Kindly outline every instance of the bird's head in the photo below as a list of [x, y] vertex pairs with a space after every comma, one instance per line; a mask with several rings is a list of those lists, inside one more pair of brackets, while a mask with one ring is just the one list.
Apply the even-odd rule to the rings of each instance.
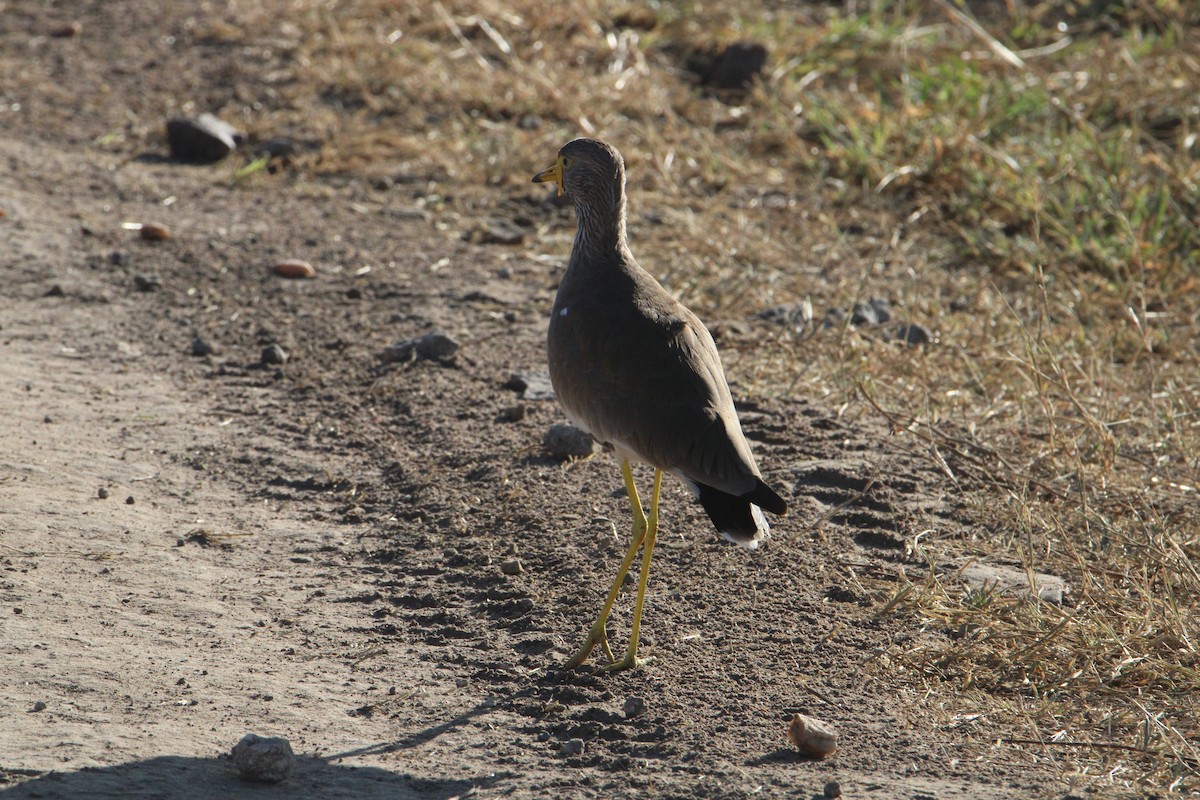
[[625, 170], [623, 158], [614, 147], [600, 140], [580, 138], [569, 142], [561, 148], [554, 164], [533, 177], [533, 182], [548, 182], [556, 184], [558, 195], [567, 194], [578, 209], [592, 211], [618, 211], [624, 196], [625, 182]]

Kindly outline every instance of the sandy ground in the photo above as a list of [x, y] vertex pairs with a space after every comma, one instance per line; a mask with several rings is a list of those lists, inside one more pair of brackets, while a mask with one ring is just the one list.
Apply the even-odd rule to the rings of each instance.
[[[1019, 798], [1068, 796], [1062, 755], [996, 745], [986, 717], [955, 719], [890, 657], [935, 635], [879, 613], [902, 580], [921, 580], [930, 567], [902, 544], [930, 521], [967, 535], [972, 521], [936, 468], [877, 425], [803, 398], [742, 403], [742, 418], [768, 478], [793, 504], [768, 546], [753, 553], [720, 542], [679, 485], [665, 489], [664, 536], [652, 576], [642, 650], [656, 662], [632, 673], [559, 672], [597, 610], [628, 533], [619, 474], [608, 456], [567, 463], [540, 454], [542, 434], [563, 417], [552, 399], [522, 400], [507, 384], [512, 373], [543, 368], [545, 320], [574, 225], [569, 213], [541, 202], [540, 187], [502, 190], [539, 220], [520, 246], [473, 244], [462, 236], [476, 222], [467, 210], [430, 217], [409, 194], [340, 179], [237, 189], [204, 169], [94, 149], [46, 110], [34, 127], [0, 135], [0, 238], [0, 598], [0, 798], [159, 797], [819, 797], [830, 780], [851, 798]], [[225, 754], [246, 733], [287, 737], [298, 756], [293, 775], [278, 788], [252, 787], [236, 777]], [[798, 711], [830, 721], [843, 736], [838, 754], [822, 762], [799, 757], [784, 739], [787, 720]], [[464, 343], [453, 361], [381, 365], [377, 353], [391, 342], [437, 329]], [[320, 271], [315, 281], [283, 281], [268, 268], [282, 257], [308, 258]], [[141, 242], [122, 222], [164, 222], [173, 232], [168, 242]], [[759, 321], [749, 319], [750, 333], [725, 343], [735, 376], [738, 348], [753, 347]], [[260, 352], [278, 342], [292, 355], [284, 367], [261, 365]], [[623, 643], [630, 602], [621, 598], [611, 631]], [[211, 356], [190, 355], [197, 334], [218, 348]]]

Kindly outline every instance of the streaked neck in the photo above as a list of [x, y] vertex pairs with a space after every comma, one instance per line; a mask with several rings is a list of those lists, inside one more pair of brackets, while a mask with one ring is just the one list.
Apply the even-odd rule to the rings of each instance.
[[598, 261], [627, 250], [626, 219], [626, 204], [624, 192], [619, 192], [616, 197], [603, 199], [598, 203], [576, 204], [578, 225], [571, 258], [572, 263], [582, 260]]

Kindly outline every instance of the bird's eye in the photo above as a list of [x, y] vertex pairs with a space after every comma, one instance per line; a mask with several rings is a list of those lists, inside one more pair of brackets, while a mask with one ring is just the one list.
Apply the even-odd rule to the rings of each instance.
[[573, 162], [573, 160], [569, 157], [562, 157], [562, 168], [565, 172], [565, 170], [570, 168]]

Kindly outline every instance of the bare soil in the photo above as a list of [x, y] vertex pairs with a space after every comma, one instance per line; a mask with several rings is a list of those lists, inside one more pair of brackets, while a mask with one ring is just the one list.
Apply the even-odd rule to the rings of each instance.
[[[721, 542], [681, 486], [668, 485], [643, 634], [644, 668], [616, 675], [558, 669], [591, 622], [626, 543], [628, 518], [617, 467], [607, 455], [568, 463], [541, 455], [543, 432], [564, 417], [553, 400], [522, 400], [507, 384], [511, 375], [543, 368], [546, 317], [574, 225], [570, 212], [545, 202], [544, 188], [377, 185], [346, 175], [253, 186], [231, 186], [227, 167], [189, 167], [165, 161], [162, 143], [132, 154], [95, 145], [96, 137], [125, 125], [157, 127], [185, 86], [216, 71], [184, 52], [146, 64], [153, 35], [98, 3], [75, 10], [22, 4], [10, 14], [0, 48], [29, 51], [30, 75], [16, 76], [2, 130], [0, 304], [0, 704], [0, 797], [428, 797], [820, 797], [829, 780], [853, 798], [1030, 798], [1068, 795], [1061, 754], [994, 743], [986, 720], [962, 727], [889, 659], [937, 635], [888, 618], [886, 603], [902, 584], [957, 565], [928, 563], [903, 547], [922, 518], [972, 535], [971, 513], [939, 470], [878, 424], [806, 398], [748, 401], [738, 385], [737, 353], [755, 345], [759, 319], [722, 337], [745, 427], [767, 476], [794, 508], [762, 550], [751, 552]], [[288, 738], [298, 756], [294, 774], [280, 788], [253, 790], [237, 778], [224, 755], [247, 732]], [[786, 722], [799, 711], [832, 723], [842, 736], [838, 753], [823, 762], [799, 757], [785, 739]], [[455, 359], [382, 365], [377, 355], [388, 343], [440, 329], [463, 343]], [[526, 219], [523, 244], [478, 244], [468, 235], [486, 215]], [[183, 12], [131, 1], [120, 14], [169, 31]], [[284, 281], [269, 268], [285, 257], [307, 258], [319, 269], [315, 280]], [[142, 242], [126, 221], [167, 224], [169, 241]], [[58, 40], [45, 34], [64, 18], [82, 20], [81, 35]], [[277, 342], [291, 355], [285, 366], [262, 366], [261, 349]], [[623, 645], [631, 602], [622, 596], [610, 631]], [[426, 209], [432, 193], [459, 197], [446, 212]], [[218, 348], [211, 356], [190, 354], [197, 335]], [[626, 715], [628, 698], [642, 700], [644, 712]]]

